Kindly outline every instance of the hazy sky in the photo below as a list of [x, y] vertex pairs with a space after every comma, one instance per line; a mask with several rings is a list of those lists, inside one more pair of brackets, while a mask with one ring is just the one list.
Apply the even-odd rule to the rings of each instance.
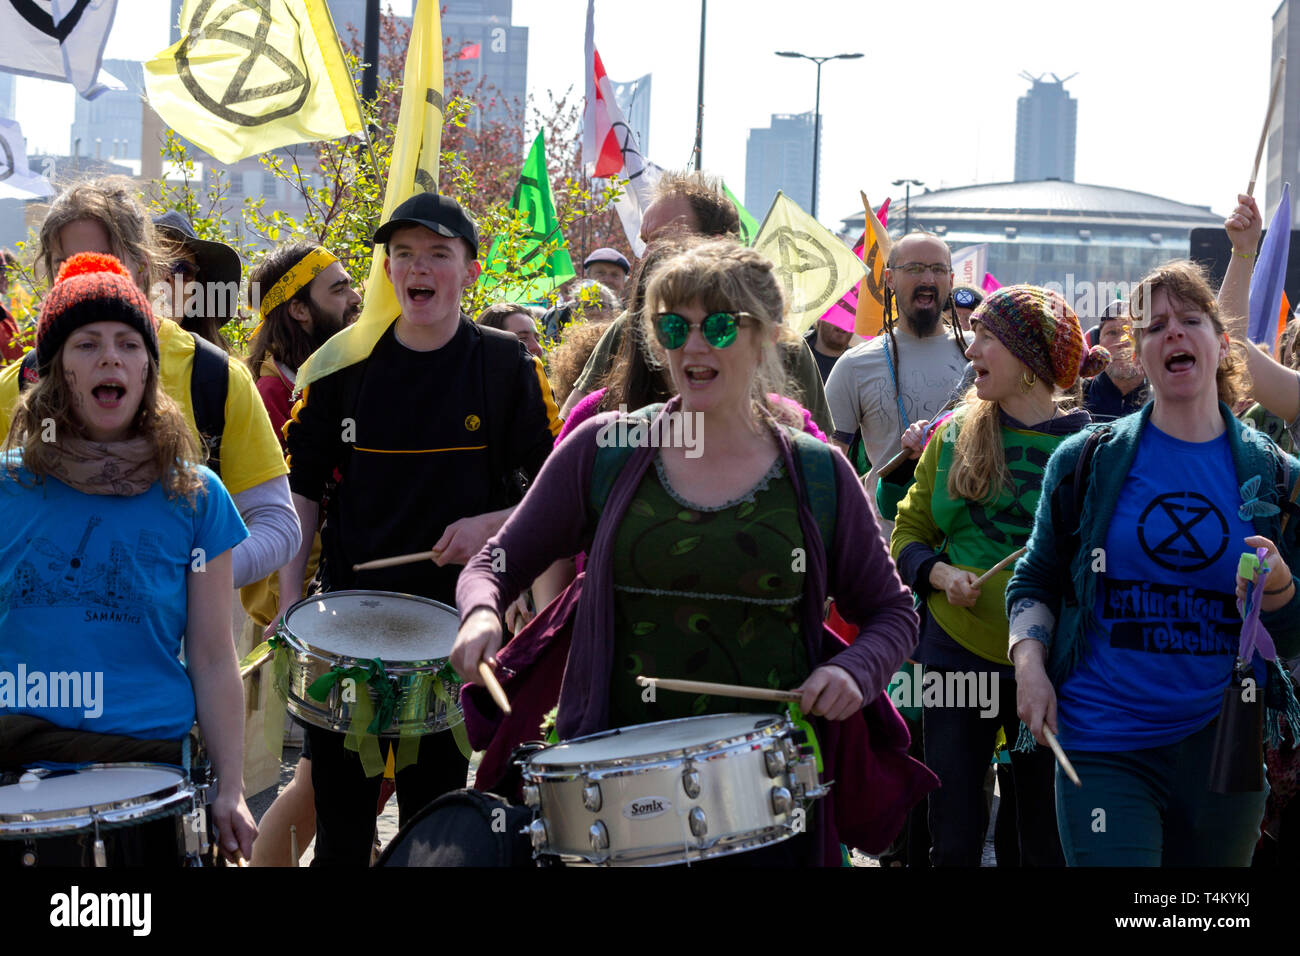
[[[1029, 85], [1017, 74], [1078, 73], [1066, 86], [1079, 103], [1075, 180], [1149, 192], [1227, 213], [1247, 182], [1268, 95], [1272, 15], [1280, 0], [1205, 3], [1200, 0], [1089, 0], [1062, 4], [1053, 0], [932, 0], [926, 4], [825, 0], [713, 0], [708, 5], [703, 154], [705, 170], [720, 173], [743, 198], [748, 129], [767, 126], [770, 114], [806, 112], [814, 106], [815, 66], [774, 56], [777, 49], [822, 55], [861, 51], [864, 59], [829, 63], [823, 68], [820, 218], [833, 227], [859, 207], [857, 191], [864, 188], [875, 205], [897, 191], [891, 180], [914, 177], [936, 188], [1012, 179], [1016, 101]], [[666, 167], [683, 167], [690, 158], [695, 130], [700, 0], [596, 0], [596, 44], [612, 78], [623, 81], [653, 72], [651, 159]], [[514, 0], [514, 23], [530, 27], [528, 89], [543, 98], [545, 89], [582, 91], [585, 0]], [[17, 115], [32, 151], [67, 152], [74, 94], [70, 86], [19, 78]], [[122, 0], [105, 56], [144, 59], [167, 46], [167, 0]], [[1256, 194], [1263, 200], [1262, 168]]]

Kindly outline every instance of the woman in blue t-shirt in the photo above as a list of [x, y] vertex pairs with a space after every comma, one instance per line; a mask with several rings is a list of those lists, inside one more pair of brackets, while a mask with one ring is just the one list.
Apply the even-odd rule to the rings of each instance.
[[6, 722], [0, 765], [19, 759], [63, 762], [130, 760], [153, 753], [177, 760], [197, 715], [220, 787], [211, 808], [226, 857], [250, 853], [256, 827], [244, 801], [242, 778], [242, 690], [231, 639], [232, 547], [248, 535], [229, 495], [201, 460], [182, 411], [159, 387], [158, 343], [149, 302], [117, 258], [84, 252], [68, 259], [44, 302], [35, 335], [39, 379], [23, 396], [5, 444], [5, 468], [0, 469], [0, 680], [0, 719]]
[[[1145, 276], [1131, 302], [1136, 356], [1151, 386], [1153, 402], [1138, 413], [1115, 421], [1092, 454], [1078, 526], [1067, 556], [1058, 535], [1073, 533], [1076, 524], [1052, 513], [1054, 490], [1075, 473], [1085, 435], [1065, 441], [1049, 462], [1032, 537], [1007, 591], [1020, 717], [1041, 744], [1044, 726], [1054, 729], [1085, 785], [1078, 790], [1057, 771], [1057, 815], [1063, 849], [1069, 865], [1248, 865], [1259, 834], [1265, 792], [1211, 792], [1209, 770], [1217, 721], [1238, 649], [1240, 620], [1237, 602], [1246, 584], [1235, 572], [1241, 553], [1266, 547], [1270, 573], [1263, 584], [1262, 620], [1284, 656], [1300, 647], [1300, 599], [1288, 565], [1295, 561], [1298, 523], [1285, 521], [1300, 464], [1230, 414], [1240, 386], [1242, 362], [1232, 349], [1204, 272], [1191, 262], [1172, 262]], [[1263, 690], [1270, 670], [1257, 655], [1252, 664], [1263, 699], [1279, 699]]]

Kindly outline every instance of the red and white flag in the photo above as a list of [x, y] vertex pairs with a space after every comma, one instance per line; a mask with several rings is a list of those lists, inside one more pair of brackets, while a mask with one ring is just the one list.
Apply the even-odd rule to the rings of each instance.
[[615, 206], [635, 255], [640, 256], [645, 249], [639, 235], [642, 214], [651, 202], [654, 182], [658, 179], [658, 168], [644, 159], [635, 137], [615, 99], [613, 87], [594, 44], [594, 0], [588, 0], [585, 40], [586, 99], [584, 113], [583, 157], [589, 176], [625, 180], [623, 194]]

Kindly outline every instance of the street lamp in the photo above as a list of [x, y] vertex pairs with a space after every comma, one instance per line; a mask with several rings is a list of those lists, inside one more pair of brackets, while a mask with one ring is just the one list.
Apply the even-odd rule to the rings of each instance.
[[817, 65], [815, 109], [811, 212], [814, 220], [817, 216], [818, 198], [818, 164], [820, 137], [820, 80], [822, 64], [830, 60], [862, 58], [863, 54], [859, 53], [852, 53], [823, 57], [816, 57], [790, 51], [777, 51], [776, 55], [784, 57], [808, 59]]
[[910, 230], [910, 188], [912, 184], [920, 187], [924, 185], [922, 181], [911, 179], [899, 179], [891, 182], [893, 186], [905, 185], [905, 217], [903, 234], [906, 235]]

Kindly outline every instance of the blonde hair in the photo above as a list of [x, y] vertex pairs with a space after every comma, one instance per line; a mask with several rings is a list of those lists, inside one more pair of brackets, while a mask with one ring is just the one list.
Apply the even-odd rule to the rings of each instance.
[[[164, 491], [170, 499], [183, 498], [193, 507], [205, 486], [196, 463], [203, 460], [198, 443], [177, 403], [159, 387], [158, 367], [151, 357], [141, 402], [131, 426], [133, 437], [145, 437], [152, 441]], [[40, 479], [53, 474], [61, 452], [58, 441], [44, 441], [45, 423], [53, 421], [56, 436], [70, 434], [85, 438], [85, 432], [75, 415], [73, 397], [66, 382], [61, 349], [54, 357], [49, 370], [36, 385], [21, 395], [2, 449], [4, 453], [21, 450], [23, 466]]]
[[802, 428], [802, 418], [789, 406], [769, 400], [769, 393], [801, 399], [790, 386], [778, 349], [766, 333], [777, 328], [777, 341], [803, 345], [784, 322], [786, 301], [772, 264], [766, 257], [730, 239], [715, 239], [695, 244], [661, 264], [650, 278], [646, 292], [646, 307], [640, 311], [642, 337], [649, 346], [647, 357], [662, 366], [666, 357], [654, 332], [653, 319], [659, 312], [695, 302], [707, 313], [723, 311], [748, 313], [758, 321], [759, 362], [750, 385], [752, 422], [757, 430], [768, 416], [795, 428]]
[[53, 256], [56, 248], [62, 249], [59, 234], [64, 227], [81, 220], [92, 220], [102, 224], [108, 237], [112, 254], [130, 269], [134, 269], [133, 280], [149, 296], [154, 280], [161, 277], [162, 264], [171, 258], [153, 226], [147, 211], [137, 198], [138, 184], [123, 176], [109, 176], [72, 184], [53, 201], [41, 225], [38, 242], [37, 262], [47, 280], [53, 282], [55, 275]]
[[[1170, 299], [1192, 306], [1206, 315], [1219, 335], [1227, 334], [1206, 270], [1200, 265], [1189, 260], [1174, 260], [1157, 267], [1142, 278], [1131, 297], [1129, 315], [1133, 320], [1131, 330], [1137, 352], [1149, 320], [1146, 313], [1153, 305], [1155, 293], [1162, 289]], [[1239, 342], [1230, 341], [1228, 354], [1217, 367], [1216, 383], [1219, 400], [1233, 409], [1239, 399], [1251, 390], [1244, 348]]]
[[996, 500], [1004, 490], [1013, 487], [1003, 448], [999, 403], [978, 398], [976, 390], [972, 385], [945, 428], [959, 428], [947, 479], [948, 496], [954, 499], [959, 498], [989, 504]]

